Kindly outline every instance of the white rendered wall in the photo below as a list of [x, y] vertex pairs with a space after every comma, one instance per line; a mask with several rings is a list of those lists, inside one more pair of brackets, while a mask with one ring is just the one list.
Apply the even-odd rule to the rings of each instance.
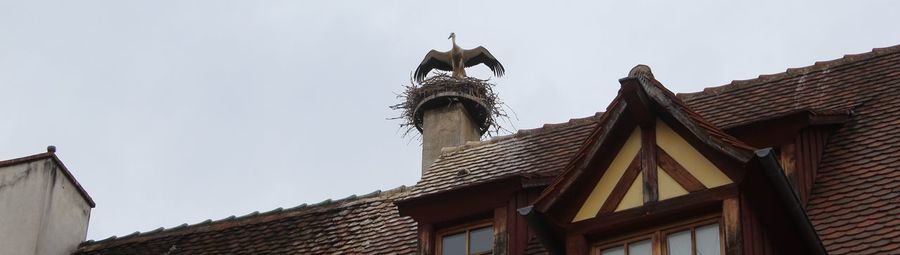
[[69, 254], [74, 251], [79, 243], [84, 241], [91, 208], [74, 185], [51, 158], [0, 168], [0, 254], [9, 255], [54, 255]]

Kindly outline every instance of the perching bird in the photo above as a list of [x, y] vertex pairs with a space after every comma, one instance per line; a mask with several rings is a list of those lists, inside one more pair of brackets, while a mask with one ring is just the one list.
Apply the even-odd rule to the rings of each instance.
[[452, 77], [457, 78], [462, 78], [466, 77], [465, 68], [480, 64], [484, 64], [490, 68], [496, 77], [501, 77], [505, 72], [504, 68], [496, 58], [485, 48], [481, 46], [471, 49], [465, 50], [458, 46], [455, 41], [456, 37], [455, 33], [451, 33], [448, 39], [452, 39], [452, 49], [448, 52], [443, 52], [435, 50], [431, 50], [425, 57], [414, 73], [415, 81], [422, 82], [427, 74], [433, 69], [437, 69], [447, 71], [452, 71]]

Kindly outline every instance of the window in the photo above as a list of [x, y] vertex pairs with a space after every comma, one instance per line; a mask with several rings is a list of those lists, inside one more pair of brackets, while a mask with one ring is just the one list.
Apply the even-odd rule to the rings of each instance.
[[620, 238], [595, 245], [592, 254], [597, 255], [717, 255], [724, 254], [723, 243], [721, 236], [719, 216], [707, 218], [650, 230], [625, 238]]
[[627, 242], [623, 242], [610, 247], [604, 248], [600, 251], [599, 255], [652, 255], [652, 247], [653, 241], [651, 237], [645, 235], [644, 239], [639, 239]]
[[722, 248], [720, 234], [720, 225], [716, 222], [708, 225], [694, 226], [674, 232], [667, 233], [665, 242], [667, 255], [717, 255], [722, 254]]
[[493, 227], [489, 224], [485, 224], [469, 225], [446, 230], [441, 232], [438, 236], [439, 239], [437, 247], [440, 255], [473, 255], [492, 254], [493, 248]]

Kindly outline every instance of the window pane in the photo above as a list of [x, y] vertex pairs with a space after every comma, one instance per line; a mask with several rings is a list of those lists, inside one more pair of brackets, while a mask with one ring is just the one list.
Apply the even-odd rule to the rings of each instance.
[[719, 255], [721, 250], [720, 245], [719, 224], [713, 224], [696, 228], [696, 234], [697, 255]]
[[461, 234], [450, 235], [444, 236], [441, 243], [442, 247], [442, 255], [466, 255], [465, 250], [465, 233], [459, 233]]
[[690, 229], [685, 231], [669, 234], [667, 237], [668, 255], [691, 255], [691, 238]]
[[650, 240], [644, 240], [642, 241], [634, 242], [629, 244], [628, 247], [628, 251], [629, 255], [652, 255], [652, 244]]
[[602, 255], [625, 255], [624, 250], [624, 246], [619, 246], [621, 247], [609, 248], [602, 251]]
[[479, 229], [472, 230], [470, 234], [470, 253], [475, 254], [477, 253], [491, 251], [493, 244], [493, 231], [492, 227], [487, 227]]

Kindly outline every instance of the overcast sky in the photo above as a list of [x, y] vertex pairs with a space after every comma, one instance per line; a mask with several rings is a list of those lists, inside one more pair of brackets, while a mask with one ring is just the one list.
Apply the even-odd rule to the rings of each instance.
[[[660, 81], [675, 92], [690, 92], [809, 64], [900, 43], [898, 3], [850, 1], [792, 3], [751, 1], [727, 5], [719, 1], [588, 1], [575, 3], [506, 1], [438, 2], [377, 0], [369, 1], [83, 0], [79, 1], [0, 1], [0, 131], [0, 158], [7, 159], [43, 152], [48, 144], [57, 145], [60, 157], [98, 204], [92, 213], [88, 236], [90, 240], [262, 211], [414, 184], [420, 176], [420, 141], [403, 137], [397, 121], [385, 120], [399, 114], [389, 109], [428, 49], [449, 50], [448, 33], [456, 32], [461, 47], [485, 46], [505, 65], [508, 75], [495, 80], [500, 97], [517, 113], [508, 125], [525, 129], [587, 116], [604, 109], [620, 87], [617, 81], [638, 63], [649, 64]], [[469, 70], [470, 77], [490, 78], [488, 68], [481, 66]]]

